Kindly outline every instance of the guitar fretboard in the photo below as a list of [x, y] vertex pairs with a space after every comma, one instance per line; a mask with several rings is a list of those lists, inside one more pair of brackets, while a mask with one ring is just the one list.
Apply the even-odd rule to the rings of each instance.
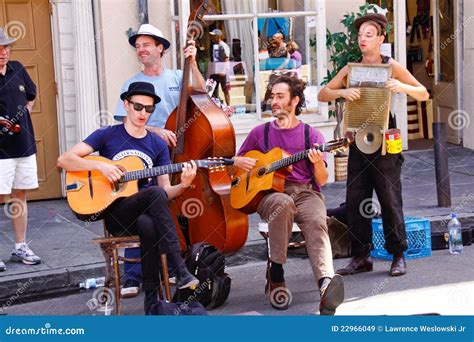
[[[290, 156], [274, 162], [270, 164], [271, 165], [267, 168], [266, 173], [270, 173], [282, 168], [286, 167], [306, 158], [307, 158], [310, 151], [310, 149], [307, 149], [307, 150], [300, 152], [294, 154]], [[316, 149], [322, 151], [326, 151], [326, 144], [317, 147]]]
[[126, 172], [121, 178], [120, 182], [126, 182], [136, 180], [158, 176], [166, 174], [170, 174], [182, 172], [183, 167], [183, 163], [179, 163], [177, 164], [173, 164], [161, 166], [150, 168], [146, 168], [141, 170], [133, 171]]

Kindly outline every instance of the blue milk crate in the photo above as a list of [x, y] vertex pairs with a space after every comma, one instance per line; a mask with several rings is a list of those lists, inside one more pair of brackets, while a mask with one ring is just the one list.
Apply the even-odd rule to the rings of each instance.
[[[408, 249], [404, 253], [405, 259], [413, 259], [431, 256], [431, 238], [430, 221], [422, 218], [410, 217], [405, 216], [404, 219], [406, 227], [408, 245]], [[386, 251], [384, 247], [385, 242], [382, 222], [381, 218], [375, 218], [372, 220], [373, 238], [374, 249], [370, 252], [372, 257], [381, 259], [392, 260], [393, 256]]]

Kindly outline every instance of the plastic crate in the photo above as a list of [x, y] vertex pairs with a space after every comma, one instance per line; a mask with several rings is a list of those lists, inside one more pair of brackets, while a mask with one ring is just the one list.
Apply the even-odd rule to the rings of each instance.
[[[408, 244], [408, 249], [404, 253], [405, 259], [413, 259], [431, 256], [431, 238], [430, 221], [426, 219], [413, 217], [404, 217], [406, 228]], [[373, 239], [374, 248], [371, 253], [372, 257], [381, 259], [392, 260], [393, 256], [386, 251], [384, 247], [385, 242], [381, 217], [372, 219]]]

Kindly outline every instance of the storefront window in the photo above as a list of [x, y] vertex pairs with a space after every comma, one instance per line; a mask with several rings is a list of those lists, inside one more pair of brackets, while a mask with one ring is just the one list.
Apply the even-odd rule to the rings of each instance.
[[[210, 5], [216, 10], [202, 18], [205, 22], [204, 29], [197, 42], [199, 49], [197, 61], [199, 69], [205, 78], [214, 80], [217, 85], [212, 97], [218, 98], [221, 103], [232, 107], [232, 119], [239, 121], [243, 119], [261, 119], [271, 116], [271, 110], [266, 101], [268, 99], [267, 86], [272, 79], [282, 74], [290, 74], [306, 80], [309, 86], [314, 85], [309, 91], [316, 98], [316, 30], [316, 0], [210, 0]], [[195, 5], [199, 5], [202, 1], [188, 0], [180, 0], [182, 8], [187, 5], [191, 13]], [[317, 113], [317, 102], [312, 100], [312, 104], [305, 113]], [[220, 35], [223, 44], [215, 36]], [[228, 49], [228, 53], [222, 52]]]

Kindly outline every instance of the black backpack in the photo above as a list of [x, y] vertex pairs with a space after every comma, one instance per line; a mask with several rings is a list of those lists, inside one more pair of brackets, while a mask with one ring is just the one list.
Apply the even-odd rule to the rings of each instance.
[[212, 309], [221, 306], [226, 300], [230, 292], [231, 284], [231, 279], [225, 271], [225, 256], [216, 248], [209, 244], [201, 242], [193, 245], [189, 248], [186, 258], [186, 264], [191, 273], [201, 281], [199, 285], [194, 291], [187, 289], [176, 291], [174, 300], [185, 302], [196, 301], [200, 302], [204, 307]]

